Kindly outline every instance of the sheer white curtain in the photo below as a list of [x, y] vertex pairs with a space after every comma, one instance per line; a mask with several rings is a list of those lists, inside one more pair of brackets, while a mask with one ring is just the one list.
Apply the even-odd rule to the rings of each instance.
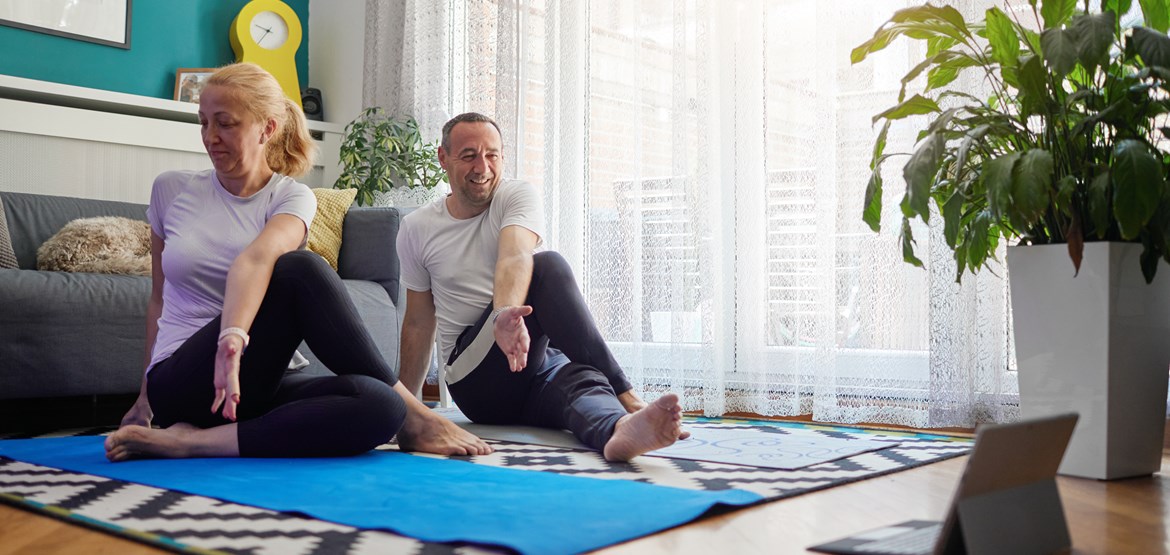
[[[901, 181], [899, 160], [887, 165], [884, 229], [872, 234], [860, 218], [873, 138], [872, 115], [893, 104], [901, 76], [922, 56], [915, 44], [899, 44], [857, 66], [850, 66], [849, 50], [866, 39], [906, 0], [742, 0], [417, 1], [368, 3], [365, 102], [416, 116], [433, 137], [449, 116], [472, 109], [494, 116], [503, 128], [508, 174], [540, 185], [549, 217], [549, 244], [570, 259], [595, 318], [639, 390], [649, 398], [669, 389], [681, 393], [687, 410], [787, 415], [812, 413], [815, 420], [955, 427], [1014, 418], [1015, 377], [1009, 368], [1005, 267], [955, 282], [954, 265], [938, 229], [917, 229], [919, 256], [928, 262], [926, 271], [902, 263], [897, 228]], [[910, 150], [916, 130], [893, 128], [888, 152]], [[985, 10], [988, 0], [964, 0], [961, 7], [969, 16]]]

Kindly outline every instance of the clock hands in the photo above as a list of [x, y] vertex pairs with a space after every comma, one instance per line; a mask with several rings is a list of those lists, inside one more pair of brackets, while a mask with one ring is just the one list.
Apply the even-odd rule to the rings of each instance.
[[255, 23], [254, 26], [264, 30], [264, 34], [260, 38], [255, 41], [259, 44], [271, 33], [272, 33], [272, 29], [261, 26]]

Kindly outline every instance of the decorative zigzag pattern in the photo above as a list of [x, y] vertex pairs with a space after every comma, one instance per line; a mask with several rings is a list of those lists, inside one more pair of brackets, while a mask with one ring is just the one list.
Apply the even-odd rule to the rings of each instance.
[[39, 510], [134, 539], [184, 551], [258, 555], [275, 554], [307, 555], [396, 553], [424, 555], [471, 552], [440, 544], [430, 544], [380, 531], [364, 530], [314, 519], [221, 501], [205, 497], [35, 465], [0, 457], [0, 499]]
[[[179, 551], [251, 554], [331, 554], [401, 553], [427, 555], [449, 553], [492, 553], [479, 547], [427, 543], [381, 531], [368, 530], [131, 483], [24, 463], [0, 457], [0, 501], [32, 508], [144, 542]], [[838, 438], [885, 439], [899, 442], [895, 447], [789, 471], [736, 465], [642, 456], [628, 463], [608, 462], [597, 452], [492, 441], [495, 452], [487, 456], [449, 457], [475, 464], [605, 479], [633, 480], [664, 486], [701, 490], [744, 489], [774, 500], [886, 474], [965, 454], [972, 442], [939, 436], [791, 423], [763, 423], [701, 419], [687, 427], [746, 426], [773, 433], [787, 433], [781, 428], [797, 426]], [[108, 433], [109, 428], [64, 431], [37, 437]], [[386, 444], [380, 450], [397, 450], [396, 444]]]

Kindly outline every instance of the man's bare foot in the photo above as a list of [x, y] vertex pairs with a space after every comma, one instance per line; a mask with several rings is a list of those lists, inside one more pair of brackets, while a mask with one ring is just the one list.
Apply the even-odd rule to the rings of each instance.
[[198, 429], [188, 424], [180, 423], [164, 429], [154, 429], [137, 425], [125, 425], [106, 438], [105, 445], [107, 459], [113, 462], [119, 462], [142, 458], [185, 458], [190, 456], [190, 436]]
[[[619, 401], [627, 411], [632, 414], [641, 410], [648, 405], [642, 400], [632, 390], [628, 390], [617, 396]], [[691, 433], [682, 429], [677, 439], [686, 439], [690, 437]]]
[[633, 390], [627, 390], [617, 396], [619, 401], [626, 410], [627, 412], [632, 414], [646, 407], [648, 405], [636, 395]]
[[669, 392], [635, 413], [624, 416], [617, 422], [613, 435], [604, 447], [603, 454], [608, 461], [626, 461], [644, 453], [672, 445], [680, 436], [681, 409], [677, 395]]
[[407, 417], [397, 436], [399, 447], [405, 451], [416, 451], [444, 455], [489, 455], [493, 450], [486, 442], [443, 417], [425, 408], [418, 411], [408, 410]]

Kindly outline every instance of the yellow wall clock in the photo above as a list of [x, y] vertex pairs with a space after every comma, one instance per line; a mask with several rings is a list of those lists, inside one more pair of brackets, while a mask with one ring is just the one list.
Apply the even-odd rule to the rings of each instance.
[[238, 62], [252, 62], [265, 69], [276, 78], [287, 96], [301, 106], [301, 96], [295, 61], [295, 56], [302, 39], [302, 26], [294, 10], [280, 0], [252, 0], [243, 7], [232, 22], [230, 32], [230, 41]]

